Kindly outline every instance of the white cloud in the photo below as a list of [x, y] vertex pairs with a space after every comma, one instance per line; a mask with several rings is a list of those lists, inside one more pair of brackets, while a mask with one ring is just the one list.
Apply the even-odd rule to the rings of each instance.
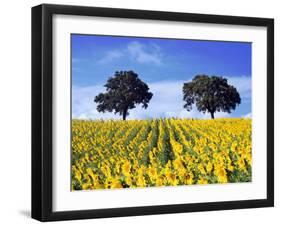
[[[184, 81], [162, 81], [160, 82], [148, 83], [150, 90], [153, 94], [152, 98], [147, 109], [143, 109], [140, 105], [134, 109], [130, 109], [128, 119], [140, 119], [151, 118], [168, 117], [191, 118], [210, 118], [210, 114], [206, 113], [206, 114], [198, 111], [195, 106], [189, 112], [183, 108], [184, 102], [182, 99], [182, 88]], [[105, 92], [105, 88], [101, 85], [96, 86], [82, 87], [73, 86], [73, 118], [94, 119], [121, 119], [121, 115], [116, 115], [113, 113], [105, 112], [107, 113], [101, 113], [96, 110], [96, 104], [94, 101], [95, 96], [101, 92]], [[243, 95], [248, 93], [250, 91], [248, 89], [241, 80], [240, 83], [234, 84], [237, 88], [237, 89], [243, 93]], [[219, 112], [215, 113], [215, 118], [228, 117], [232, 115], [224, 112]], [[232, 78], [230, 84], [234, 81], [239, 81], [239, 78]], [[247, 117], [251, 117], [248, 114]]]
[[78, 58], [72, 58], [72, 63], [77, 63], [82, 61], [82, 59]]
[[[133, 42], [129, 42], [125, 48], [114, 49], [106, 52], [105, 53], [97, 63], [102, 64], [110, 63], [114, 61], [115, 60], [126, 57], [138, 63], [143, 64], [149, 64], [147, 63], [158, 65], [162, 65], [162, 61], [163, 55], [160, 47], [154, 43], [146, 44], [141, 43], [136, 41], [131, 41]], [[73, 59], [73, 62], [77, 62], [82, 61], [79, 59]]]
[[252, 113], [251, 112], [243, 116], [243, 118], [252, 118]]
[[122, 51], [116, 50], [112, 50], [107, 52], [106, 52], [104, 57], [99, 60], [98, 63], [102, 64], [107, 63], [109, 63], [113, 61], [114, 60], [121, 58], [124, 54], [123, 55]]
[[225, 77], [228, 79], [228, 83], [232, 85], [237, 88], [238, 91], [241, 97], [245, 99], [246, 98], [251, 98], [251, 94], [252, 90], [251, 88], [252, 86], [252, 82], [251, 77], [241, 76], [239, 77]]
[[94, 101], [95, 96], [101, 92], [105, 92], [105, 88], [101, 85], [96, 85], [98, 86], [93, 86], [83, 87], [73, 86], [72, 91], [72, 117], [74, 118], [85, 119], [94, 118], [99, 119], [97, 118], [102, 118], [106, 119], [111, 117], [111, 114], [108, 118], [108, 113], [104, 114], [99, 113], [96, 109], [96, 105]]
[[80, 72], [81, 70], [81, 68], [80, 67], [72, 66], [72, 71], [75, 72]]
[[155, 44], [152, 44], [148, 46], [135, 41], [128, 43], [127, 49], [132, 58], [136, 60], [137, 62], [142, 63], [153, 63], [157, 65], [161, 65], [162, 64], [160, 47]]

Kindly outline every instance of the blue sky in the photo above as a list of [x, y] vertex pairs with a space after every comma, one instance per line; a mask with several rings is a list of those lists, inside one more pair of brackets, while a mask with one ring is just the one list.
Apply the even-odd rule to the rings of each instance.
[[103, 86], [109, 77], [113, 75], [115, 71], [122, 70], [132, 70], [136, 72], [142, 80], [148, 84], [152, 93], [154, 94], [147, 109], [142, 109], [140, 106], [130, 111], [129, 119], [155, 118], [159, 117], [204, 118], [210, 118], [209, 114], [204, 114], [197, 111], [195, 106], [191, 112], [187, 112], [183, 107], [182, 92], [182, 84], [191, 80], [197, 74], [219, 75], [228, 78], [228, 82], [237, 88], [241, 97], [241, 103], [232, 114], [220, 113], [215, 114], [216, 117], [240, 117], [251, 116], [251, 43], [211, 41], [187, 40], [123, 37], [87, 35], [73, 35], [71, 36], [72, 42], [72, 111], [73, 118], [97, 119], [121, 118], [113, 113], [100, 113], [96, 111], [96, 105], [93, 99], [99, 93], [105, 91]]

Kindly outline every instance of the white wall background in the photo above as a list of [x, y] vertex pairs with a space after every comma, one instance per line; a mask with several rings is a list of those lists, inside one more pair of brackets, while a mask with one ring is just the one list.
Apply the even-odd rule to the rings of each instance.
[[[31, 180], [30, 176], [31, 160], [31, 76], [31, 7], [43, 1], [29, 0], [25, 1], [15, 0], [13, 1], [2, 1], [0, 19], [1, 28], [0, 41], [0, 101], [1, 105], [0, 118], [0, 225], [38, 225], [38, 222], [30, 218], [30, 200]], [[198, 0], [194, 1], [178, 0], [169, 1], [157, 0], [144, 0], [140, 1], [128, 0], [60, 0], [55, 1], [46, 1], [46, 3], [109, 7], [130, 8], [152, 10], [175, 11], [197, 13], [202, 13], [275, 18], [275, 115], [275, 184], [276, 196], [275, 203], [276, 208], [269, 208], [192, 213], [148, 216], [104, 219], [61, 222], [51, 223], [57, 225], [133, 225], [157, 224], [162, 225], [182, 224], [211, 225], [243, 225], [266, 224], [280, 221], [279, 213], [281, 209], [281, 181], [280, 176], [281, 164], [279, 164], [281, 144], [281, 107], [280, 103], [281, 97], [281, 91], [278, 86], [281, 82], [281, 67], [278, 63], [281, 59], [281, 47], [280, 43], [281, 37], [281, 18], [279, 1], [270, 0], [264, 1], [253, 1], [237, 0], [233, 1], [217, 0], [208, 1]]]

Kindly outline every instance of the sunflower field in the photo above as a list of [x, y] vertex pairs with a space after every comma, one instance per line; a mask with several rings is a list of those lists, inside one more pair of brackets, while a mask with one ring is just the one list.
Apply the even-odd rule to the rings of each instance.
[[72, 153], [71, 164], [72, 190], [110, 189], [117, 188], [130, 188], [160, 186], [169, 186], [201, 184], [251, 182], [252, 147], [251, 136], [252, 132], [251, 119], [217, 119], [213, 120], [193, 119], [182, 119], [170, 118], [168, 119], [132, 120], [123, 121], [119, 120], [72, 120]]

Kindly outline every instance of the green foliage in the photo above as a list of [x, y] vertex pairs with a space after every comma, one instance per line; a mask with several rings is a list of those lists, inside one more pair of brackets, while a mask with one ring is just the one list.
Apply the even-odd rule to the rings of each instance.
[[95, 102], [98, 103], [97, 108], [98, 112], [103, 112], [107, 111], [117, 113], [123, 116], [123, 120], [125, 120], [128, 114], [128, 110], [135, 108], [137, 104], [142, 104], [142, 107], [146, 109], [148, 106], [148, 104], [153, 95], [149, 90], [148, 85], [139, 79], [137, 74], [132, 71], [117, 71], [113, 77], [110, 77], [105, 85], [106, 89], [106, 93], [101, 93], [95, 97]]
[[192, 82], [184, 83], [183, 90], [183, 99], [186, 103], [185, 102], [184, 106], [189, 112], [192, 108], [192, 105], [195, 104], [198, 110], [204, 113], [209, 112], [214, 119], [214, 113], [219, 111], [231, 113], [232, 110], [235, 110], [236, 106], [240, 104], [241, 102], [240, 96], [237, 90], [234, 86], [228, 84], [227, 79], [222, 77], [214, 76], [202, 75], [198, 75], [193, 78]]

